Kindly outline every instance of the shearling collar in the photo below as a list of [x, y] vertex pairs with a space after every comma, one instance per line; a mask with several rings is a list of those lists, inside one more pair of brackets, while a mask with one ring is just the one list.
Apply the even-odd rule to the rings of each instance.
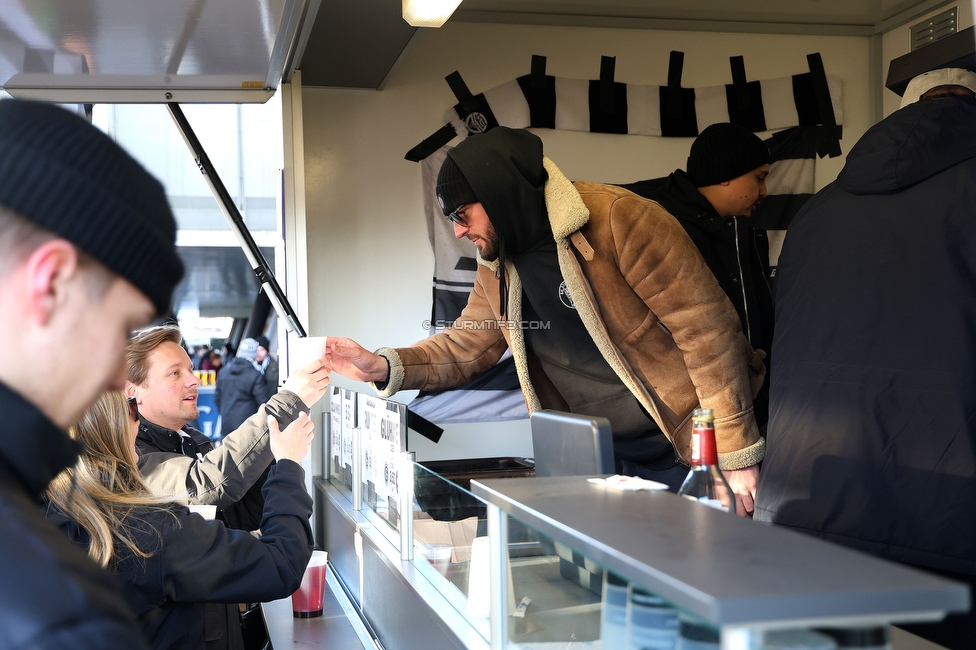
[[[553, 236], [558, 246], [567, 248], [569, 236], [584, 226], [590, 218], [590, 213], [579, 193], [570, 181], [549, 158], [544, 156], [543, 164], [548, 176], [544, 189], [545, 201]], [[478, 263], [498, 273], [498, 261], [485, 261], [477, 254]], [[506, 265], [506, 272], [511, 273], [513, 269], [511, 262]]]

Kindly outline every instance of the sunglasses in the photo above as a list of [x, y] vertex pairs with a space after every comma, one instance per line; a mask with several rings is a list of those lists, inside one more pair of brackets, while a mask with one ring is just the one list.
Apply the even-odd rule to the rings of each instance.
[[128, 397], [127, 402], [130, 416], [133, 421], [139, 421], [139, 413], [136, 398], [134, 397]]
[[450, 222], [458, 224], [463, 227], [467, 227], [465, 215], [461, 214], [468, 207], [464, 205], [447, 215], [447, 218]]

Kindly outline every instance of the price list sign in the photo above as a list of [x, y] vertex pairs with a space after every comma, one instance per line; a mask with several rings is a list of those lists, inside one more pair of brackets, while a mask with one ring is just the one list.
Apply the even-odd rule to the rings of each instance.
[[356, 407], [358, 395], [355, 391], [348, 389], [340, 389], [342, 400], [341, 447], [341, 465], [343, 469], [343, 483], [347, 489], [352, 489], [353, 443], [352, 439], [353, 429], [357, 425], [356, 418], [357, 411]]
[[365, 463], [364, 474], [364, 502], [369, 504], [373, 510], [385, 518], [395, 527], [398, 519], [396, 507], [398, 495], [397, 455], [406, 449], [405, 429], [406, 419], [406, 406], [395, 402], [359, 394], [358, 407], [358, 422], [363, 430]]
[[355, 425], [357, 395], [355, 391], [338, 387], [330, 387], [330, 434], [329, 457], [330, 479], [334, 479], [341, 485], [350, 490], [352, 486], [352, 429]]

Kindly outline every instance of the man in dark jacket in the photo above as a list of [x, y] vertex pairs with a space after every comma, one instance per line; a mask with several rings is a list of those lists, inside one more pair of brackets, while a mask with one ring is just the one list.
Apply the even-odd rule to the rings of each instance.
[[[668, 177], [643, 181], [621, 186], [639, 195], [656, 201], [678, 220], [692, 240], [739, 315], [743, 331], [753, 348], [769, 353], [772, 343], [774, 318], [766, 231], [750, 228], [750, 218], [758, 204], [766, 195], [765, 180], [770, 168], [770, 155], [764, 142], [748, 129], [731, 123], [718, 123], [705, 128], [692, 144], [687, 164], [687, 172], [678, 169]], [[764, 431], [767, 418], [769, 382], [766, 382], [754, 402], [757, 424]], [[767, 369], [772, 367], [767, 356]]]
[[[264, 502], [261, 492], [266, 474], [273, 459], [269, 443], [268, 416], [273, 416], [283, 428], [293, 422], [300, 412], [307, 412], [322, 396], [328, 387], [330, 369], [323, 362], [312, 362], [289, 378], [282, 389], [261, 406], [239, 427], [225, 436], [220, 446], [215, 448], [206, 435], [186, 425], [198, 417], [197, 392], [199, 381], [193, 373], [192, 363], [183, 346], [181, 333], [176, 326], [160, 326], [140, 331], [130, 340], [126, 350], [127, 375], [126, 394], [136, 398], [140, 416], [140, 427], [136, 442], [140, 471], [150, 489], [159, 494], [187, 498], [192, 505], [217, 505], [219, 518], [231, 528], [253, 530], [260, 526]], [[243, 648], [237, 606], [207, 605], [207, 648]]]
[[184, 271], [175, 247], [176, 224], [160, 184], [110, 139], [77, 116], [53, 105], [2, 99], [0, 111], [0, 335], [10, 348], [0, 369], [0, 607], [0, 648], [145, 648], [145, 643], [115, 578], [97, 566], [44, 517], [40, 499], [51, 479], [76, 461], [81, 447], [64, 433], [105, 388], [121, 389], [124, 379], [122, 356], [127, 334], [169, 310], [172, 293]]
[[[779, 265], [768, 447], [757, 496], [755, 518], [791, 527], [894, 560], [917, 565], [976, 585], [976, 301], [972, 297], [976, 282], [974, 208], [976, 204], [976, 73], [942, 70], [913, 80], [906, 91], [906, 105], [868, 130], [850, 152], [838, 178], [811, 199], [792, 222]], [[912, 631], [949, 647], [970, 649], [976, 636], [976, 618], [959, 616], [938, 625], [910, 626]]]
[[221, 432], [231, 432], [236, 430], [250, 417], [257, 413], [259, 407], [270, 399], [271, 394], [256, 359], [259, 343], [253, 338], [246, 338], [241, 341], [235, 358], [223, 367], [217, 379], [214, 395], [214, 401], [221, 418]]
[[270, 342], [267, 336], [262, 335], [255, 338], [258, 344], [257, 353], [255, 360], [261, 367], [270, 395], [278, 390], [279, 372], [278, 360], [270, 353]]

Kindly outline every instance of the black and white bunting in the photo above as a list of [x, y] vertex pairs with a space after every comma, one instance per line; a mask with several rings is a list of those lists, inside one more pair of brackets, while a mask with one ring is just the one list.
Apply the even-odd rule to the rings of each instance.
[[[768, 196], [754, 214], [753, 227], [767, 230], [773, 274], [789, 222], [815, 190], [815, 156], [839, 156], [843, 122], [840, 79], [825, 74], [819, 54], [808, 55], [809, 72], [774, 79], [748, 81], [742, 57], [731, 57], [732, 84], [687, 89], [680, 86], [683, 53], [671, 52], [667, 86], [625, 84], [614, 80], [615, 58], [603, 57], [598, 80], [574, 79], [545, 75], [545, 57], [533, 56], [530, 73], [479, 94], [472, 94], [457, 71], [446, 78], [458, 101], [445, 115], [446, 124], [405, 155], [406, 159], [421, 163], [425, 215], [435, 261], [429, 334], [440, 332], [459, 316], [472, 289], [477, 268], [476, 249], [468, 240], [455, 238], [451, 222], [444, 218], [436, 199], [435, 183], [450, 141], [502, 125], [514, 128], [541, 128], [662, 137], [693, 137], [712, 123], [735, 122], [755, 132], [778, 131], [766, 141], [773, 159], [767, 182]], [[456, 389], [420, 394], [410, 405], [410, 410], [435, 423], [513, 420], [529, 417], [509, 351], [491, 371]]]

